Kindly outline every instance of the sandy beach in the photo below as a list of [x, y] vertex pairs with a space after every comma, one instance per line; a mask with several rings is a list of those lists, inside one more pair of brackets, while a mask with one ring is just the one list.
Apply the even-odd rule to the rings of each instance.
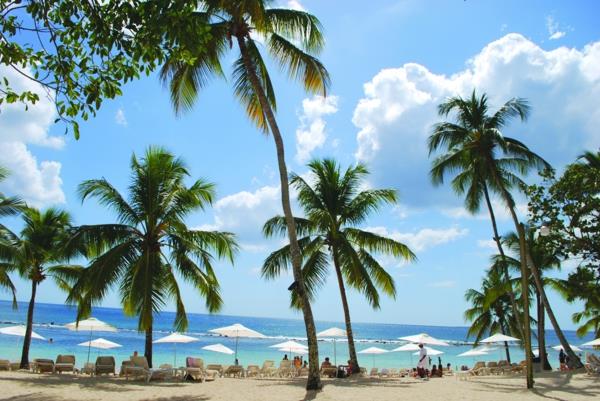
[[532, 391], [526, 391], [523, 377], [513, 377], [493, 376], [474, 378], [468, 381], [458, 381], [454, 376], [422, 382], [411, 379], [374, 379], [364, 378], [324, 381], [324, 389], [316, 393], [307, 393], [303, 388], [305, 381], [301, 379], [291, 380], [221, 379], [214, 382], [198, 383], [164, 382], [128, 382], [119, 378], [93, 378], [68, 375], [42, 375], [20, 372], [0, 372], [1, 400], [22, 401], [120, 400], [133, 401], [214, 401], [241, 400], [247, 401], [270, 400], [342, 400], [349, 401], [409, 399], [414, 400], [490, 400], [589, 400], [600, 396], [600, 380], [583, 374], [548, 373], [536, 378], [536, 388]]

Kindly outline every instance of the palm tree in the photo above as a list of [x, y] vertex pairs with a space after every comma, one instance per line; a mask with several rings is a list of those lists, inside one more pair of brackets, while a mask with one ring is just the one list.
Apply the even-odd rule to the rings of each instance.
[[91, 258], [91, 262], [75, 285], [68, 300], [79, 304], [77, 320], [90, 315], [92, 305], [100, 302], [111, 288], [118, 287], [125, 314], [138, 317], [138, 330], [145, 332], [145, 356], [152, 367], [152, 334], [154, 316], [171, 300], [175, 301], [176, 311], [174, 325], [176, 330], [185, 331], [188, 325], [186, 311], [181, 296], [178, 278], [192, 285], [204, 299], [206, 307], [210, 312], [218, 311], [222, 304], [218, 281], [214, 269], [214, 256], [229, 259], [232, 263], [237, 246], [232, 233], [195, 230], [187, 227], [184, 220], [192, 212], [202, 210], [214, 200], [214, 184], [199, 180], [186, 187], [184, 180], [190, 175], [183, 161], [161, 148], [150, 147], [140, 161], [134, 154], [131, 160], [131, 174], [128, 199], [121, 195], [118, 190], [105, 179], [94, 179], [83, 182], [78, 188], [82, 201], [93, 196], [102, 204], [112, 209], [117, 215], [117, 223], [79, 226], [75, 231], [69, 244], [69, 248], [76, 249]]
[[[542, 245], [536, 236], [536, 230], [529, 226], [525, 226], [525, 233], [527, 248], [531, 257], [532, 264], [534, 264], [539, 272], [545, 297], [545, 288], [551, 279], [544, 277], [543, 273], [553, 269], [560, 268], [560, 258], [555, 254], [550, 252], [548, 248]], [[537, 335], [540, 354], [540, 358], [544, 363], [544, 367], [547, 371], [551, 369], [549, 365], [545, 351], [545, 317], [546, 311], [550, 317], [552, 321], [556, 321], [552, 308], [547, 310], [542, 299], [542, 294], [535, 284], [533, 288], [536, 298], [537, 320], [538, 333]], [[517, 233], [511, 232], [504, 237], [504, 242], [515, 255], [520, 255], [520, 242]], [[505, 256], [504, 259], [510, 269], [520, 270], [521, 262], [518, 257]], [[558, 336], [564, 336], [558, 324], [554, 328]], [[496, 255], [495, 260], [499, 261], [502, 256]], [[533, 283], [535, 283], [535, 279], [532, 274]]]
[[[507, 293], [512, 289], [512, 284], [504, 280], [503, 270], [498, 264], [502, 262], [497, 262], [488, 271], [482, 282], [480, 290], [472, 289], [468, 289], [465, 294], [465, 300], [471, 304], [470, 308], [466, 310], [464, 314], [465, 320], [472, 322], [467, 333], [467, 337], [475, 337], [475, 344], [479, 344], [480, 340], [492, 334], [499, 333], [507, 335], [520, 332], [516, 318], [512, 311], [511, 300]], [[507, 361], [511, 361], [508, 343], [504, 342]]]
[[[385, 254], [411, 261], [416, 257], [407, 246], [399, 242], [355, 227], [365, 221], [369, 214], [377, 210], [384, 204], [394, 204], [397, 200], [396, 191], [388, 189], [376, 189], [360, 190], [369, 171], [362, 163], [342, 171], [335, 161], [331, 159], [311, 161], [308, 166], [314, 178], [312, 185], [299, 175], [292, 174], [291, 183], [298, 192], [299, 203], [306, 217], [295, 219], [305, 262], [303, 272], [309, 293], [314, 294], [317, 288], [322, 285], [326, 277], [327, 265], [324, 255], [329, 254], [337, 279], [341, 297], [347, 333], [350, 358], [355, 367], [359, 367], [355, 348], [349, 308], [346, 293], [346, 284], [362, 293], [373, 308], [377, 309], [380, 305], [379, 290], [394, 298], [396, 293], [393, 279], [371, 253]], [[268, 278], [277, 277], [288, 268], [291, 248], [287, 245], [269, 256], [262, 267], [262, 276]], [[265, 224], [263, 231], [268, 238], [276, 234], [284, 235], [286, 227], [284, 216], [276, 216]]]
[[65, 252], [65, 245], [69, 237], [69, 231], [72, 227], [71, 216], [65, 211], [52, 208], [42, 211], [32, 208], [25, 208], [22, 213], [24, 225], [19, 236], [5, 228], [4, 233], [5, 241], [1, 255], [3, 261], [2, 265], [9, 271], [17, 271], [22, 278], [31, 281], [31, 295], [28, 307], [26, 329], [23, 345], [20, 368], [29, 368], [29, 353], [36, 296], [38, 288], [47, 277], [52, 277], [60, 288], [67, 289], [81, 270], [81, 266], [73, 266], [62, 263], [68, 259], [69, 254]]
[[581, 155], [578, 158], [582, 163], [587, 165], [592, 168], [599, 169], [600, 169], [600, 151], [599, 151], [595, 153], [590, 151], [586, 151]]
[[[24, 208], [25, 204], [20, 198], [16, 197], [7, 197], [2, 193], [0, 191], [0, 217], [10, 216], [17, 214]], [[4, 181], [9, 174], [8, 170], [0, 166], [0, 182]], [[4, 227], [0, 223], [0, 229]]]
[[192, 16], [203, 26], [208, 26], [212, 39], [201, 51], [190, 50], [191, 61], [174, 57], [166, 62], [161, 71], [161, 80], [169, 83], [172, 102], [177, 112], [191, 108], [200, 90], [204, 88], [211, 76], [224, 76], [221, 61], [227, 49], [236, 44], [239, 52], [233, 68], [234, 93], [244, 106], [249, 117], [262, 132], [272, 134], [276, 148], [283, 208], [291, 249], [294, 282], [298, 289], [306, 328], [309, 350], [309, 373], [306, 388], [312, 390], [321, 388], [317, 340], [313, 316], [302, 274], [302, 258], [297, 239], [289, 196], [289, 184], [282, 136], [275, 117], [276, 103], [275, 93], [267, 67], [257, 44], [257, 38], [265, 41], [267, 50], [277, 63], [288, 72], [290, 78], [300, 81], [308, 92], [325, 94], [329, 83], [329, 75], [325, 68], [315, 56], [323, 49], [324, 41], [319, 20], [309, 13], [297, 10], [270, 8], [273, 0], [206, 0], [199, 3], [203, 8]]
[[[19, 213], [23, 208], [25, 206], [23, 201], [16, 197], [7, 197], [2, 193], [0, 191], [0, 217], [10, 216]], [[12, 293], [13, 301], [13, 308], [16, 308], [16, 289], [10, 278], [9, 273], [11, 270], [11, 265], [8, 263], [0, 262], [0, 289], [5, 289]], [[0, 260], [4, 259], [4, 256], [9, 255], [12, 250], [12, 246], [8, 240], [5, 226], [0, 223]], [[0, 183], [8, 176], [8, 170], [0, 166]]]
[[[524, 99], [518, 98], [511, 99], [492, 115], [489, 115], [488, 97], [484, 94], [478, 97], [474, 89], [470, 98], [464, 99], [459, 96], [453, 97], [438, 106], [439, 115], [446, 118], [454, 112], [455, 122], [443, 122], [435, 125], [433, 132], [428, 141], [430, 154], [441, 149], [447, 152], [434, 160], [431, 175], [434, 185], [442, 184], [446, 174], [457, 173], [452, 182], [453, 189], [460, 195], [465, 194], [465, 203], [468, 210], [472, 212], [478, 211], [483, 196], [491, 217], [495, 240], [500, 254], [504, 255], [490, 198], [490, 191], [500, 196], [509, 211], [517, 232], [521, 234], [522, 228], [515, 210], [515, 202], [509, 190], [522, 190], [526, 187], [519, 175], [523, 175], [533, 168], [549, 168], [549, 164], [518, 140], [502, 135], [501, 131], [512, 118], [518, 117], [525, 122], [529, 113], [529, 105]], [[528, 362], [527, 387], [533, 388], [530, 335], [529, 314], [525, 312], [521, 324]], [[523, 256], [522, 261], [522, 287], [528, 289], [527, 265]], [[522, 295], [524, 303], [523, 310], [528, 311], [528, 297], [525, 290]], [[514, 295], [510, 294], [515, 316], [517, 305]], [[506, 280], [509, 272], [504, 271]]]

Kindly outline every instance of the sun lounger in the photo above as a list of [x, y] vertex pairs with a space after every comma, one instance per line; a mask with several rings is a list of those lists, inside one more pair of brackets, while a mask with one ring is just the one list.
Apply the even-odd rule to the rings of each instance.
[[33, 361], [32, 367], [33, 371], [37, 373], [54, 373], [54, 361], [50, 359], [46, 359], [38, 358]]
[[288, 360], [282, 360], [280, 363], [279, 369], [277, 370], [276, 375], [280, 377], [292, 377], [293, 373], [292, 368], [292, 361]]
[[298, 370], [298, 377], [308, 377], [309, 372], [309, 368], [305, 367], [303, 367]]
[[380, 377], [379, 374], [378, 368], [374, 368], [376, 367], [372, 368], [369, 374], [369, 377], [373, 378], [374, 377]]
[[229, 365], [223, 372], [223, 376], [226, 377], [232, 377], [239, 378], [243, 377], [244, 373], [243, 367], [239, 365]]
[[260, 377], [264, 378], [265, 377], [272, 377], [275, 373], [277, 370], [274, 365], [274, 361], [270, 360], [265, 360], [262, 367], [260, 370]]
[[9, 360], [0, 359], [0, 370], [4, 370], [8, 371], [11, 370], [11, 365]]
[[115, 375], [116, 363], [114, 357], [110, 356], [98, 356], [94, 368], [94, 372], [96, 375], [105, 374], [111, 374]]
[[258, 377], [260, 373], [260, 369], [258, 365], [248, 365], [246, 372], [246, 377], [251, 378], [256, 378]]
[[211, 372], [211, 375], [221, 377], [223, 376], [223, 372], [224, 370], [222, 365], [220, 364], [208, 364], [206, 367], [206, 372]]
[[[201, 382], [207, 379], [203, 360], [200, 358], [186, 357], [186, 366], [185, 371], [184, 378], [189, 377], [193, 379]], [[212, 378], [214, 381], [214, 376]]]
[[75, 366], [75, 355], [58, 355], [54, 367], [54, 371], [59, 373], [66, 372], [76, 373]]
[[589, 354], [587, 357], [587, 361], [584, 367], [588, 375], [595, 375], [600, 374], [600, 359], [593, 354]]
[[327, 367], [321, 368], [320, 374], [322, 375], [320, 376], [325, 376], [331, 378], [335, 378], [337, 375], [337, 368], [334, 366], [330, 366], [332, 367]]
[[390, 373], [389, 369], [385, 368], [383, 368], [380, 373], [379, 376], [382, 377], [390, 377]]
[[486, 366], [490, 374], [496, 375], [501, 373], [501, 369], [498, 368], [498, 363], [494, 361], [489, 361]]
[[126, 368], [125, 376], [127, 380], [129, 376], [138, 377], [142, 377], [148, 382], [154, 379], [164, 379], [172, 375], [172, 369], [153, 369], [149, 367], [146, 357], [142, 356], [138, 356], [130, 358], [133, 365]]

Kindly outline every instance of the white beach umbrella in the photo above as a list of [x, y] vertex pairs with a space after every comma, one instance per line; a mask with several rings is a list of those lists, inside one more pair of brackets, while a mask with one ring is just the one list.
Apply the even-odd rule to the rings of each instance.
[[[419, 346], [417, 344], [413, 343], [408, 343], [391, 350], [391, 352], [404, 352], [417, 351], [419, 350]], [[413, 361], [412, 356], [413, 354], [411, 352], [410, 357], [410, 361], [412, 367], [413, 365]]]
[[494, 343], [513, 342], [517, 342], [521, 341], [520, 339], [502, 334], [498, 333], [480, 341], [479, 342], [484, 344], [489, 343]]
[[334, 363], [337, 367], [336, 345], [336, 337], [347, 337], [347, 331], [336, 327], [333, 327], [326, 330], [317, 333], [317, 337], [320, 338], [332, 338], [333, 342], [334, 350]]
[[[111, 332], [116, 332], [117, 330], [115, 327], [98, 319], [92, 317], [81, 321], [69, 323], [64, 326], [69, 330], [74, 331], [90, 331], [90, 342], [92, 338], [92, 334], [94, 331]], [[88, 347], [88, 352], [87, 361], [89, 364], [90, 348], [92, 347]]]
[[235, 352], [229, 348], [221, 344], [214, 344], [202, 347], [202, 349], [215, 352], [222, 353], [230, 355], [234, 354]]
[[[569, 344], [572, 351], [576, 352], [580, 352], [583, 350], [578, 347], [571, 344]], [[564, 350], [562, 346], [563, 345], [558, 345], [551, 348], [557, 351]]]
[[277, 349], [281, 352], [288, 352], [291, 354], [304, 354], [302, 355], [308, 354], [308, 348], [303, 346], [299, 347], [293, 347], [279, 348]]
[[[443, 354], [445, 352], [428, 347], [424, 347], [427, 351], [427, 356], [435, 356]], [[412, 354], [413, 355], [419, 355], [419, 351]]]
[[241, 324], [237, 323], [232, 325], [210, 330], [209, 332], [223, 336], [235, 338], [235, 359], [237, 359], [238, 347], [238, 340], [240, 337], [245, 338], [267, 338], [264, 335], [254, 330], [247, 328]]
[[177, 357], [176, 344], [179, 343], [189, 343], [199, 341], [199, 339], [176, 332], [161, 338], [152, 342], [155, 344], [166, 343], [174, 343], [174, 367], [178, 366], [176, 362]]
[[447, 342], [437, 339], [425, 333], [420, 333], [420, 334], [409, 336], [399, 337], [399, 339], [413, 343], [420, 344], [432, 345], [443, 346], [450, 346]]
[[473, 349], [468, 351], [467, 351], [457, 355], [459, 357], [470, 357], [488, 355], [488, 353], [487, 352], [482, 350]]
[[600, 346], [600, 338], [593, 340], [589, 342], [587, 342], [581, 345], [581, 346], [592, 347], [596, 346]]
[[357, 353], [362, 354], [371, 354], [373, 358], [373, 368], [375, 365], [375, 355], [384, 354], [384, 353], [388, 353], [390, 351], [381, 348], [375, 347], [369, 347], [369, 348], [362, 350]]
[[[12, 326], [0, 328], [0, 332], [1, 334], [10, 335], [21, 337], [25, 337], [26, 327], [22, 325], [18, 325], [16, 326]], [[46, 339], [33, 331], [31, 333], [31, 338], [42, 340]]]
[[271, 348], [279, 348], [283, 349], [290, 348], [303, 348], [308, 349], [308, 347], [302, 344], [292, 340], [280, 343], [269, 346]]
[[78, 346], [83, 346], [96, 348], [101, 349], [109, 349], [121, 347], [121, 345], [111, 341], [101, 338], [99, 338], [94, 340], [88, 341], [78, 344]]

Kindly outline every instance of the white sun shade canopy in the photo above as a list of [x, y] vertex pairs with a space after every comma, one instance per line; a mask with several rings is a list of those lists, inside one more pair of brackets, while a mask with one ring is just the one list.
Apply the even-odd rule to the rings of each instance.
[[[581, 352], [582, 350], [578, 347], [571, 344], [569, 344], [572, 350], [572, 351], [577, 352]], [[561, 344], [553, 347], [551, 348], [557, 351], [564, 350]]]
[[329, 337], [347, 337], [347, 333], [345, 330], [335, 327], [333, 327], [326, 330], [317, 333], [317, 337], [322, 337], [320, 338]]
[[[435, 356], [443, 354], [445, 352], [428, 347], [424, 347], [427, 351], [427, 355], [430, 356]], [[421, 351], [416, 351], [418, 352], [413, 353], [413, 355], [419, 355], [419, 352]]]
[[409, 343], [404, 345], [402, 345], [390, 351], [393, 352], [398, 352], [411, 351], [415, 351], [419, 350], [419, 346], [417, 344], [413, 343]]
[[302, 344], [295, 341], [289, 340], [291, 341], [288, 341], [273, 345], [270, 346], [270, 348], [278, 348], [282, 349], [295, 348], [303, 348], [307, 349], [308, 347]]
[[371, 347], [369, 348], [368, 348], [358, 352], [360, 354], [382, 354], [387, 353], [390, 351], [381, 348], [375, 347]]
[[480, 343], [493, 343], [512, 342], [516, 342], [521, 341], [520, 339], [502, 334], [498, 333], [480, 341]]
[[78, 346], [93, 347], [93, 348], [104, 349], [109, 349], [121, 347], [121, 345], [111, 341], [101, 338], [96, 339], [91, 341], [88, 341], [78, 344]]
[[114, 326], [92, 317], [78, 322], [73, 322], [65, 325], [66, 328], [72, 331], [95, 331], [116, 332], [117, 330]]
[[[18, 325], [16, 326], [12, 326], [0, 328], [0, 333], [2, 334], [23, 337], [25, 336], [26, 328], [26, 327], [22, 325]], [[45, 340], [46, 339], [33, 331], [31, 333], [31, 337], [37, 339], [41, 340]]]
[[197, 338], [185, 335], [178, 333], [173, 333], [171, 334], [154, 341], [152, 342], [155, 343], [187, 343], [199, 341]]
[[308, 350], [307, 348], [302, 346], [303, 347], [294, 347], [278, 348], [278, 351], [286, 353], [297, 354], [308, 354]]
[[581, 345], [582, 346], [590, 346], [588, 347], [596, 346], [600, 346], [600, 338], [593, 340], [589, 342], [587, 342]]
[[467, 351], [457, 355], [458, 357], [462, 357], [481, 356], [488, 355], [488, 353], [487, 352], [482, 350], [473, 349], [468, 351]]
[[413, 343], [420, 344], [434, 345], [441, 346], [450, 346], [447, 342], [437, 339], [425, 333], [420, 333], [420, 334], [409, 336], [399, 337], [399, 339]]
[[234, 351], [227, 347], [221, 344], [214, 344], [202, 347], [203, 350], [205, 350], [226, 354], [231, 355], [235, 353]]
[[228, 337], [234, 337], [257, 338], [265, 338], [264, 335], [254, 330], [247, 328], [241, 324], [237, 323], [230, 326], [223, 327], [215, 329], [209, 330], [209, 332], [220, 335]]

